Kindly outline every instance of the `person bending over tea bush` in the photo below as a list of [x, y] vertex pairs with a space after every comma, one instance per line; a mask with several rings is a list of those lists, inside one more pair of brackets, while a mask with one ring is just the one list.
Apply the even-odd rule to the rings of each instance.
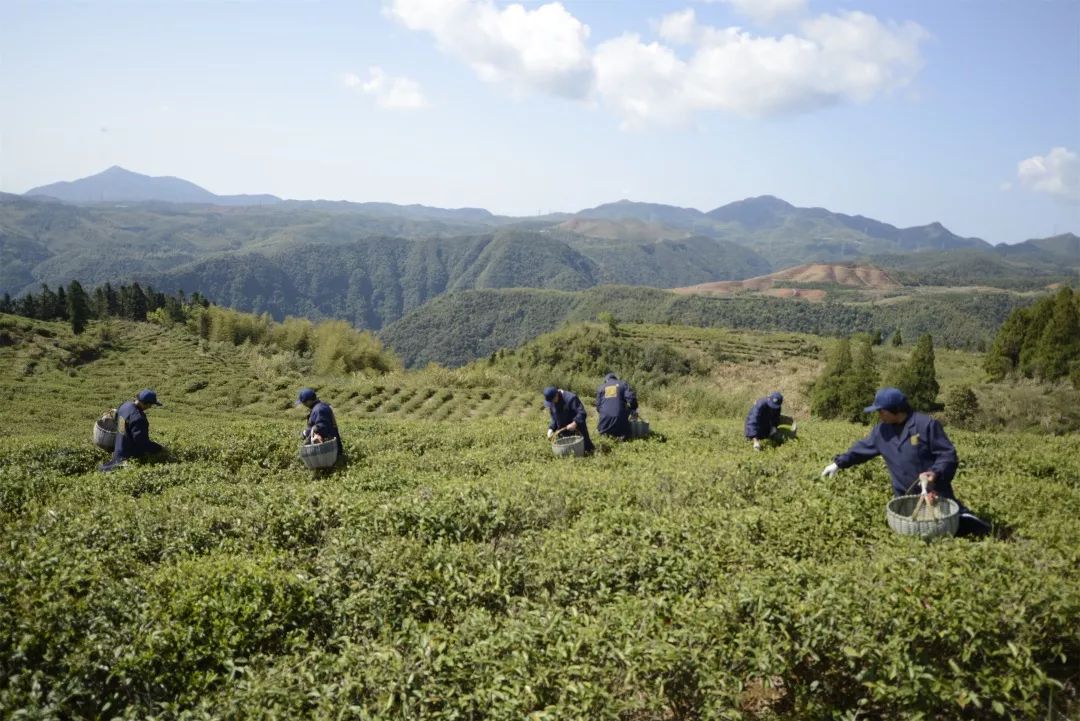
[[339, 432], [334, 413], [330, 405], [318, 398], [316, 392], [310, 388], [304, 388], [299, 391], [297, 405], [303, 405], [310, 411], [306, 429], [300, 434], [306, 444], [320, 443], [338, 438], [338, 463], [340, 463], [345, 454], [343, 441]]
[[780, 440], [779, 425], [784, 424], [790, 425], [794, 434], [796, 425], [792, 417], [781, 415], [783, 396], [781, 392], [777, 391], [756, 401], [746, 418], [744, 434], [747, 439], [753, 441], [753, 447], [755, 451], [761, 451], [761, 442], [771, 437]]
[[154, 391], [150, 389], [143, 389], [131, 400], [124, 403], [117, 409], [116, 416], [117, 430], [113, 458], [101, 466], [101, 470], [107, 472], [122, 466], [126, 460], [164, 452], [164, 447], [149, 439], [149, 425], [146, 413], [153, 405], [161, 406]]
[[877, 412], [880, 420], [867, 437], [858, 441], [845, 453], [839, 455], [822, 471], [822, 477], [834, 477], [838, 470], [863, 463], [881, 455], [890, 473], [894, 497], [911, 494], [921, 479], [932, 489], [930, 495], [931, 504], [939, 496], [956, 501], [960, 508], [960, 521], [957, 535], [984, 535], [990, 532], [990, 526], [969, 511], [954, 495], [951, 483], [958, 465], [956, 449], [937, 420], [921, 412], [914, 412], [903, 392], [896, 388], [886, 387], [878, 391], [872, 404], [864, 409], [865, 413]]
[[616, 374], [608, 373], [597, 390], [596, 405], [598, 413], [598, 432], [624, 441], [631, 436], [630, 417], [636, 414], [638, 406], [636, 395], [628, 383], [617, 378]]
[[576, 394], [549, 385], [543, 392], [544, 406], [550, 411], [551, 419], [547, 433], [549, 439], [554, 435], [562, 431], [577, 432], [583, 437], [585, 453], [590, 453], [595, 449], [588, 433], [585, 408]]

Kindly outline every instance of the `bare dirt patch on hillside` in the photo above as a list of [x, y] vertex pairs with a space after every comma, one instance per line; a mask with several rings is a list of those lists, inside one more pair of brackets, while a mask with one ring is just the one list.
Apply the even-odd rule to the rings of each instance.
[[832, 285], [869, 290], [897, 290], [902, 286], [890, 277], [886, 272], [874, 266], [862, 264], [840, 264], [810, 263], [782, 270], [771, 274], [738, 281], [720, 281], [673, 289], [674, 292], [685, 294], [722, 295], [749, 291], [777, 297], [796, 297], [812, 300], [820, 300], [827, 296], [827, 289], [790, 288], [787, 283]]

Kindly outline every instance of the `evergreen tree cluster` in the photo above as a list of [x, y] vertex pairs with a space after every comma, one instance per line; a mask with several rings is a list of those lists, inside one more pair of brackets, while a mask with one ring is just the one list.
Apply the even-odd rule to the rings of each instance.
[[[863, 410], [871, 401], [880, 385], [881, 376], [873, 353], [873, 337], [859, 340], [857, 352], [853, 358], [850, 339], [844, 339], [839, 342], [822, 373], [814, 384], [811, 395], [811, 411], [813, 415], [827, 419], [843, 419], [852, 422], [865, 422], [869, 419]], [[919, 340], [909, 360], [894, 372], [887, 383], [904, 391], [913, 410], [927, 411], [940, 409], [937, 398], [940, 389], [937, 381], [932, 336], [924, 334]]]
[[29, 293], [13, 301], [6, 293], [0, 301], [0, 311], [46, 321], [69, 321], [75, 334], [81, 333], [91, 319], [119, 319], [154, 323], [168, 327], [182, 325], [206, 341], [242, 345], [257, 345], [311, 358], [311, 369], [318, 373], [335, 374], [371, 371], [381, 373], [400, 368], [401, 361], [371, 333], [357, 330], [346, 321], [326, 321], [319, 323], [300, 318], [288, 317], [281, 323], [275, 322], [268, 313], [256, 315], [214, 305], [197, 292], [188, 297], [181, 291], [172, 296], [135, 283], [115, 287], [108, 283], [87, 294], [77, 281], [72, 281], [66, 289], [60, 287], [55, 293], [44, 283], [40, 294]]
[[93, 293], [87, 293], [77, 280], [72, 280], [66, 289], [61, 286], [55, 292], [43, 283], [38, 294], [28, 293], [16, 299], [5, 293], [0, 300], [0, 312], [46, 321], [70, 321], [74, 334], [80, 334], [91, 319], [103, 320], [111, 318], [145, 321], [154, 313], [175, 322], [187, 321], [192, 308], [209, 306], [209, 301], [196, 292], [188, 299], [181, 290], [173, 296], [148, 287], [144, 288], [137, 282], [115, 286], [107, 283], [94, 289]]
[[984, 362], [984, 367], [993, 380], [1019, 376], [1054, 382], [1069, 376], [1080, 389], [1080, 291], [1062, 287], [1056, 294], [1042, 299], [1031, 306], [1014, 311], [1006, 320], [998, 332]]
[[859, 343], [857, 354], [853, 361], [850, 341], [844, 338], [838, 344], [821, 375], [814, 385], [811, 397], [811, 412], [818, 417], [829, 419], [839, 418], [854, 422], [863, 422], [867, 419], [863, 409], [874, 395], [878, 387], [880, 376], [873, 353], [873, 342], [869, 339]]
[[919, 339], [908, 362], [902, 365], [891, 380], [890, 384], [904, 392], [911, 407], [915, 410], [928, 412], [940, 409], [937, 399], [940, 389], [936, 376], [935, 358], [932, 335], [924, 334]]

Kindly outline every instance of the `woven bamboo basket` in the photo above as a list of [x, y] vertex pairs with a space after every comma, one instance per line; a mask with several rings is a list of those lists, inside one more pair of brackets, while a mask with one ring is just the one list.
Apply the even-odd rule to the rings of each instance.
[[934, 506], [928, 508], [924, 505], [913, 519], [912, 514], [916, 509], [920, 496], [916, 495], [907, 495], [894, 498], [887, 503], [886, 514], [888, 526], [899, 534], [929, 538], [945, 535], [955, 535], [959, 525], [959, 504], [953, 500], [939, 497]]
[[312, 469], [327, 468], [333, 466], [337, 459], [339, 450], [339, 445], [337, 437], [321, 443], [301, 445], [299, 450], [301, 460], [307, 468]]
[[103, 450], [113, 452], [115, 448], [115, 444], [117, 433], [117, 425], [115, 417], [115, 408], [103, 414], [100, 418], [95, 421], [93, 428], [93, 441], [95, 445]]
[[555, 456], [562, 457], [570, 456], [583, 457], [585, 452], [584, 437], [579, 435], [561, 435], [554, 438], [552, 442], [552, 450]]

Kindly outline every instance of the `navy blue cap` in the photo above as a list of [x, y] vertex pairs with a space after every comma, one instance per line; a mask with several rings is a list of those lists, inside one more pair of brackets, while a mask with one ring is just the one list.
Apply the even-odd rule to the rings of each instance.
[[770, 394], [767, 399], [767, 404], [773, 408], [778, 409], [782, 406], [783, 400], [783, 396], [781, 392], [777, 391]]
[[317, 396], [314, 390], [310, 388], [304, 388], [299, 391], [297, 405], [302, 404], [308, 401], [316, 400]]
[[555, 399], [557, 392], [557, 388], [553, 386], [547, 386], [543, 392], [543, 396], [546, 401], [551, 402]]
[[155, 391], [148, 389], [142, 389], [137, 395], [137, 400], [144, 405], [153, 405], [162, 406], [163, 404], [158, 401]]
[[887, 410], [891, 411], [899, 409], [907, 405], [907, 399], [903, 392], [894, 387], [886, 387], [879, 390], [875, 396], [874, 403], [868, 407], [864, 408], [864, 412], [869, 413], [881, 410]]

